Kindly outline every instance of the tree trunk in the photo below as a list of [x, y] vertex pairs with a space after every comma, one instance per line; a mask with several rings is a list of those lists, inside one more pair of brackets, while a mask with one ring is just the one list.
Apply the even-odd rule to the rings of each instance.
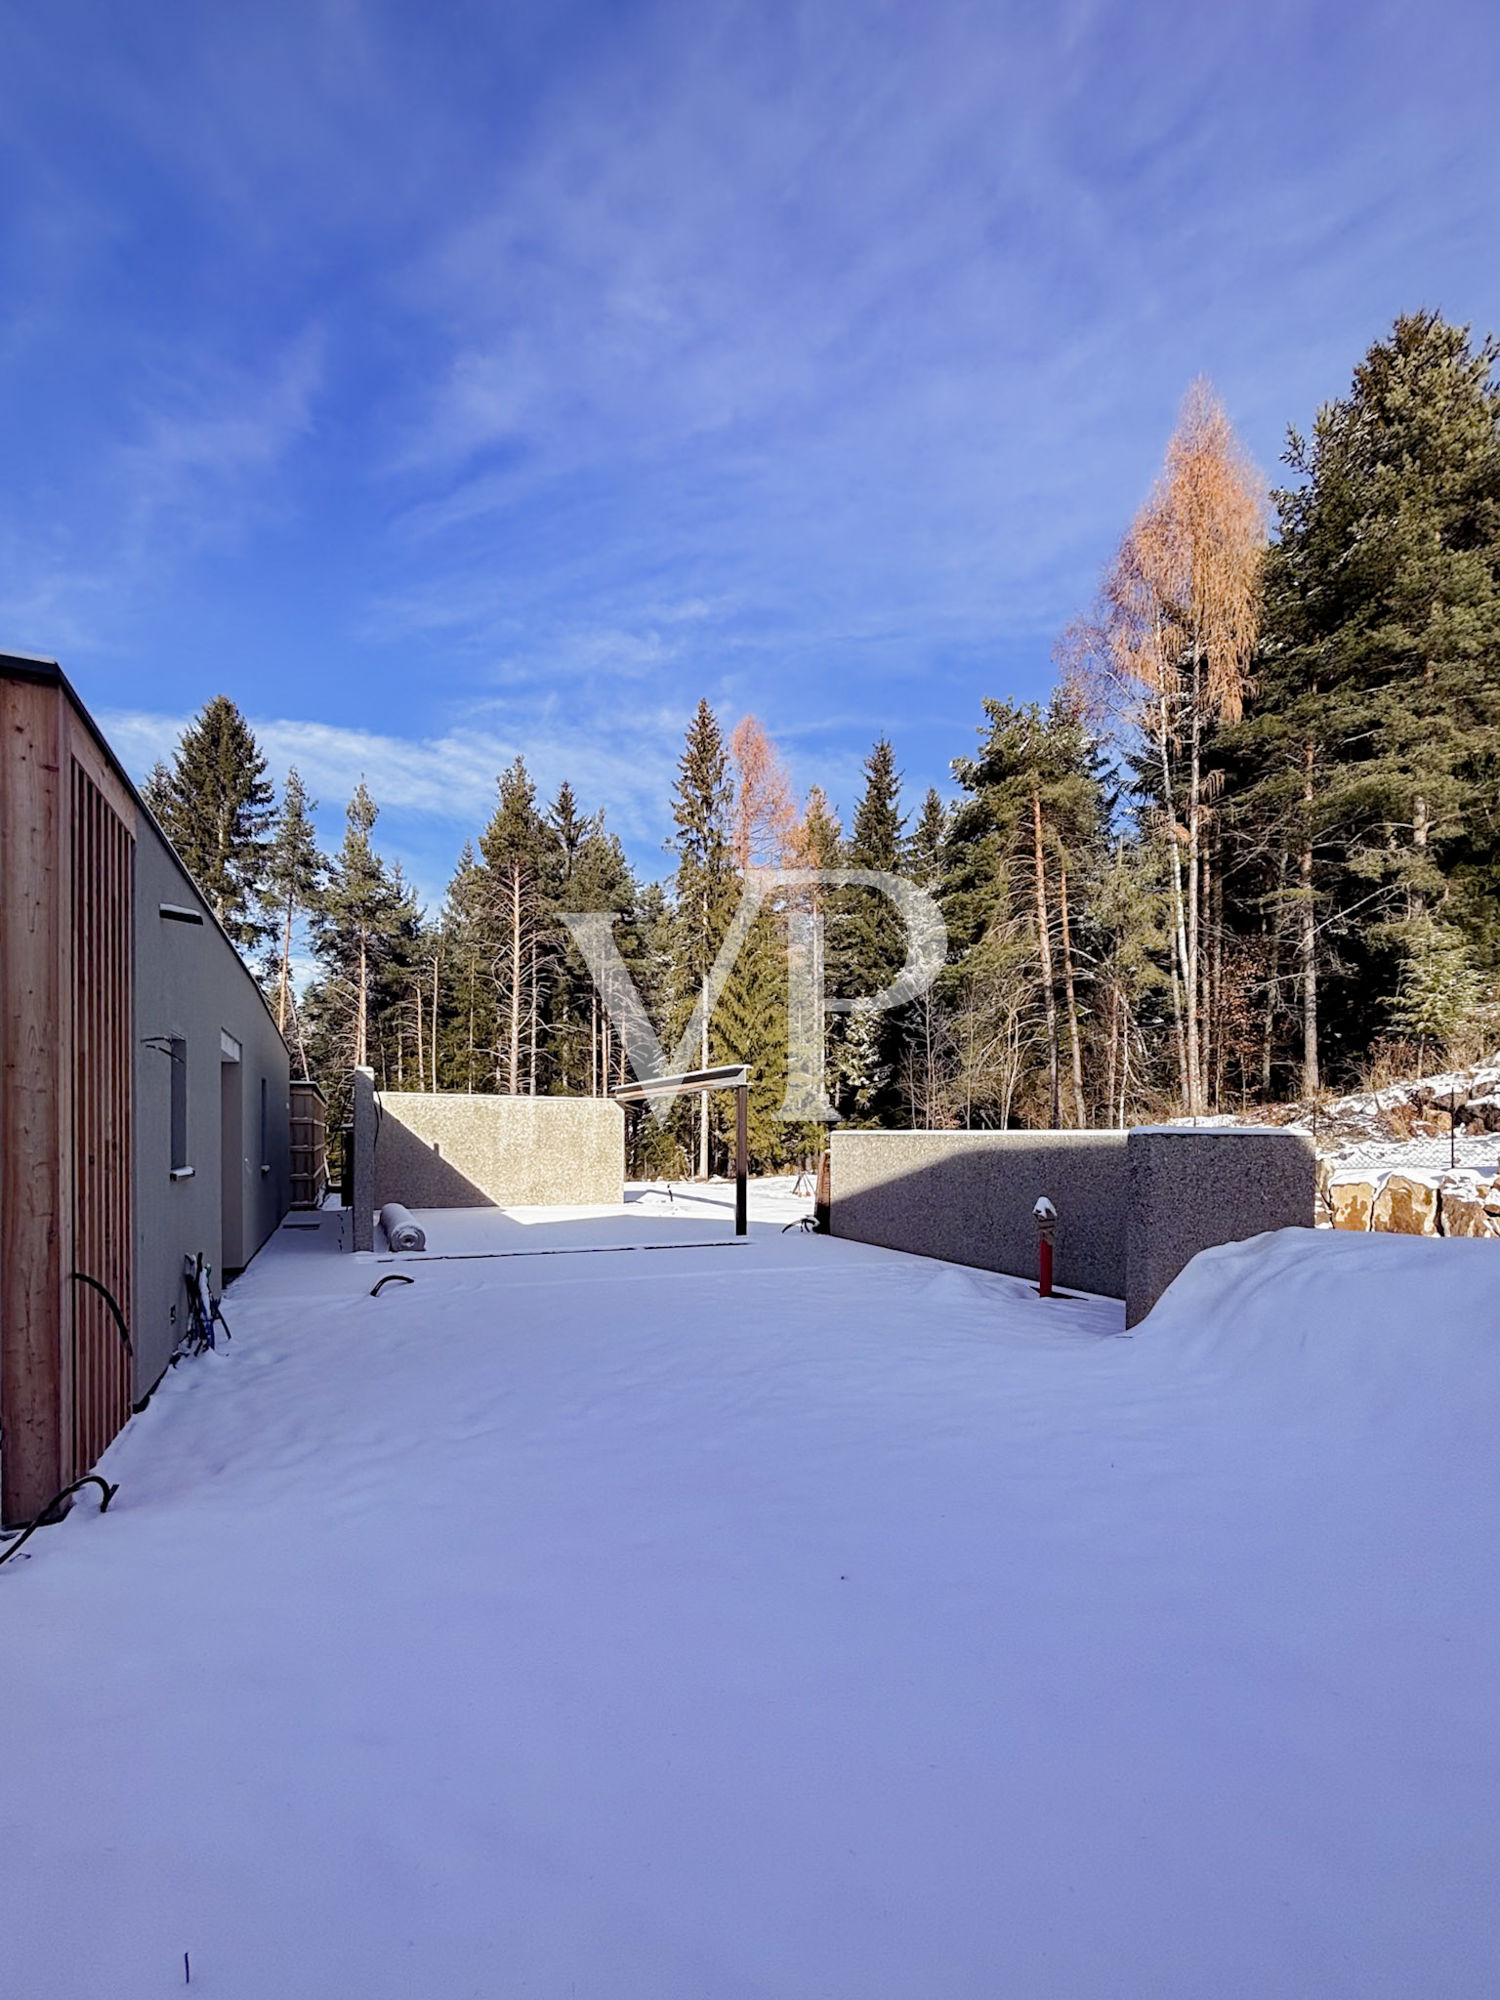
[[1166, 814], [1174, 927], [1171, 990], [1181, 1098], [1185, 1108], [1190, 1102], [1190, 1075], [1187, 1037], [1184, 1026], [1181, 984], [1185, 980], [1188, 957], [1181, 854], [1178, 843], [1174, 790], [1171, 775], [1170, 727], [1164, 696], [1158, 704], [1157, 743], [1162, 773], [1164, 810]]
[[368, 968], [367, 943], [365, 933], [361, 928], [359, 940], [359, 975], [356, 1014], [355, 1067], [367, 1066], [368, 1046], [368, 1009], [367, 1002]]
[[432, 998], [431, 1007], [431, 1090], [435, 1095], [438, 1091], [438, 1041], [439, 1019], [439, 981], [440, 953], [435, 951], [433, 962]]
[[[700, 1133], [699, 1166], [700, 1178], [706, 1180], [710, 1173], [709, 1092], [700, 1092], [699, 1096], [700, 1114]], [[701, 1027], [701, 1067], [705, 1069], [709, 1066], [709, 981], [706, 971], [701, 981], [702, 1022]]]
[[1199, 865], [1199, 926], [1198, 949], [1199, 971], [1199, 1079], [1202, 1109], [1210, 1109], [1211, 1080], [1217, 1047], [1214, 1009], [1212, 904], [1214, 880], [1211, 837], [1203, 837]]
[[1047, 1027], [1049, 1070], [1050, 1119], [1054, 1128], [1061, 1125], [1061, 1116], [1058, 1028], [1046, 887], [1041, 806], [1039, 792], [1033, 789], [1032, 805], [1037, 933]]
[[1211, 946], [1209, 998], [1210, 1045], [1213, 1055], [1210, 1082], [1212, 1108], [1220, 1109], [1227, 1077], [1227, 1027], [1223, 961], [1224, 918], [1223, 859], [1221, 841], [1216, 833], [1213, 845], [1214, 868], [1212, 901], [1210, 906], [1211, 926]]
[[284, 932], [278, 995], [278, 1029], [284, 1036], [287, 1022], [289, 990], [289, 965], [293, 912], [293, 900], [289, 896], [285, 908]]
[[1300, 909], [1300, 950], [1303, 1009], [1303, 1095], [1313, 1097], [1320, 1087], [1318, 1043], [1316, 939], [1316, 925], [1313, 886], [1312, 806], [1314, 798], [1314, 744], [1310, 739], [1305, 747], [1303, 801], [1306, 815], [1299, 861]]
[[529, 1093], [533, 1097], [537, 1094], [538, 1000], [536, 958], [536, 942], [534, 934], [530, 943], [529, 994], [530, 1013], [529, 1024]]
[[1112, 980], [1108, 990], [1109, 1028], [1106, 1064], [1106, 1093], [1105, 1106], [1106, 1124], [1113, 1124], [1116, 1093], [1119, 1025], [1119, 990], [1117, 982]]
[[1190, 754], [1188, 835], [1188, 896], [1186, 953], [1184, 975], [1189, 1113], [1196, 1116], [1202, 1109], [1202, 1077], [1201, 1016], [1199, 998], [1201, 866], [1201, 660], [1195, 648], [1193, 667]]
[[[1419, 856], [1425, 857], [1428, 844], [1430, 819], [1428, 801], [1424, 795], [1418, 793], [1413, 800], [1413, 843]], [[1425, 891], [1419, 886], [1408, 893], [1408, 915], [1411, 920], [1419, 921], [1425, 913], [1426, 905]]]
[[1069, 1035], [1075, 1119], [1077, 1129], [1086, 1129], [1089, 1121], [1085, 1102], [1069, 919], [1066, 867], [1060, 862], [1059, 902], [1060, 906], [1060, 929]]
[[520, 1008], [522, 984], [522, 943], [521, 878], [519, 864], [513, 864], [511, 874], [511, 965], [509, 1043], [509, 1095], [519, 1095], [520, 1065]]
[[477, 975], [477, 967], [474, 956], [471, 951], [469, 967], [468, 992], [468, 1027], [467, 1082], [468, 1089], [471, 1094], [474, 1088], [474, 1062], [476, 1049], [475, 998]]

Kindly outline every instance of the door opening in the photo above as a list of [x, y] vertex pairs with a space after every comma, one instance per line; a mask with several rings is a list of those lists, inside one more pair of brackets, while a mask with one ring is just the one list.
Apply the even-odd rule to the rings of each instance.
[[244, 1171], [242, 1063], [227, 1057], [221, 1061], [221, 1281], [237, 1273], [244, 1265]]

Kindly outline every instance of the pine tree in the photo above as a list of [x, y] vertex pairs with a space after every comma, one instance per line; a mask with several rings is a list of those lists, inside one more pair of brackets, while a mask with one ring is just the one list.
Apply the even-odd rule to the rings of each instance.
[[896, 769], [894, 751], [890, 741], [883, 736], [877, 740], [864, 764], [865, 783], [854, 817], [849, 851], [851, 866], [896, 874], [900, 869], [903, 857], [902, 834], [906, 822], [900, 811], [900, 777]]
[[418, 921], [415, 903], [397, 871], [388, 872], [370, 841], [378, 810], [362, 780], [347, 807], [345, 840], [329, 865], [327, 883], [312, 917], [313, 942], [326, 974], [308, 1003], [325, 1063], [340, 1080], [349, 1067], [369, 1066], [377, 1045], [376, 1027], [383, 1007], [391, 998], [387, 975], [398, 964], [407, 938], [414, 935]]
[[169, 769], [159, 763], [146, 781], [146, 801], [230, 937], [244, 950], [254, 949], [268, 933], [258, 913], [265, 878], [267, 831], [272, 818], [273, 790], [266, 777], [266, 761], [240, 711], [227, 696], [212, 697], [182, 736]]
[[1453, 927], [1425, 917], [1407, 926], [1403, 938], [1405, 953], [1397, 995], [1392, 1008], [1392, 1024], [1401, 1035], [1418, 1042], [1421, 1062], [1430, 1044], [1447, 1054], [1454, 1050], [1465, 1027], [1474, 1019], [1483, 993], [1469, 944]]
[[[675, 888], [682, 995], [679, 1008], [686, 1019], [696, 996], [702, 1007], [700, 1061], [708, 1067], [711, 1049], [708, 998], [708, 975], [732, 916], [737, 893], [731, 846], [733, 797], [726, 750], [719, 725], [706, 699], [702, 699], [688, 728], [671, 807], [676, 831], [672, 846], [678, 857]], [[698, 1172], [706, 1179], [710, 1168], [710, 1099], [706, 1093], [700, 1098]]]
[[935, 788], [929, 788], [924, 797], [922, 808], [908, 844], [906, 873], [921, 886], [930, 887], [940, 882], [944, 868], [944, 847], [949, 827], [950, 813]]
[[479, 842], [488, 880], [493, 964], [501, 1006], [501, 1044], [496, 1053], [496, 1079], [510, 1095], [521, 1094], [524, 1085], [536, 1094], [536, 1042], [540, 1004], [541, 940], [540, 867], [548, 835], [536, 807], [534, 786], [519, 755], [499, 779], [499, 804]]
[[1434, 918], [1453, 925], [1495, 965], [1500, 948], [1489, 895], [1500, 851], [1495, 779], [1500, 765], [1500, 393], [1491, 379], [1498, 350], [1430, 312], [1403, 316], [1357, 367], [1349, 396], [1320, 409], [1309, 440], [1291, 433], [1286, 459], [1301, 483], [1275, 495], [1281, 532], [1269, 558], [1265, 642], [1243, 745], [1249, 829], [1275, 857], [1275, 899], [1293, 914], [1302, 998], [1304, 1089], [1318, 1085], [1320, 1042], [1330, 1043], [1349, 1072], [1393, 1005], [1410, 953], [1403, 933]]
[[[744, 1062], [751, 1072], [747, 1104], [747, 1136], [751, 1162], [758, 1172], [776, 1168], [805, 1135], [799, 1127], [795, 1133], [783, 1129], [779, 1117], [787, 1082], [788, 897], [780, 892], [766, 900], [750, 927], [721, 994], [715, 1016], [715, 1034], [723, 1060]], [[746, 716], [729, 739], [733, 790], [730, 849], [742, 878], [757, 869], [791, 866], [797, 851], [797, 815], [792, 790], [777, 749], [753, 716]]]
[[[880, 991], [896, 978], [907, 954], [903, 927], [890, 901], [877, 889], [854, 885], [829, 897], [827, 970], [829, 986], [839, 998], [857, 1001]], [[896, 1070], [902, 1024], [866, 1007], [843, 1017], [830, 1040], [840, 1085], [836, 1103], [841, 1113], [877, 1122], [897, 1109], [889, 1087]], [[855, 811], [845, 859], [850, 868], [895, 875], [903, 868], [905, 818], [900, 809], [900, 779], [891, 742], [882, 735], [864, 761], [864, 783]]]
[[278, 1028], [285, 1034], [293, 1003], [290, 970], [294, 922], [297, 918], [310, 913], [316, 904], [324, 862], [317, 845], [312, 815], [317, 802], [309, 798], [295, 767], [290, 768], [266, 856], [265, 871], [265, 906], [280, 931], [279, 949], [272, 954], [271, 968], [276, 983]]
[[439, 923], [443, 960], [448, 968], [448, 982], [441, 999], [438, 1054], [438, 1078], [443, 1087], [473, 1093], [492, 1079], [496, 1028], [494, 981], [490, 969], [489, 901], [488, 880], [470, 841], [465, 841], [454, 875], [450, 881]]

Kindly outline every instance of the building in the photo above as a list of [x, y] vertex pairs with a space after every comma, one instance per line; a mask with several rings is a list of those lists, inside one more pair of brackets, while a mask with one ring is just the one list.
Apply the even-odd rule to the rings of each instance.
[[289, 1206], [289, 1055], [260, 989], [55, 662], [0, 654], [0, 1510], [6, 1523], [28, 1520], [91, 1465], [158, 1380], [188, 1327], [185, 1261], [202, 1257], [219, 1283], [245, 1265]]

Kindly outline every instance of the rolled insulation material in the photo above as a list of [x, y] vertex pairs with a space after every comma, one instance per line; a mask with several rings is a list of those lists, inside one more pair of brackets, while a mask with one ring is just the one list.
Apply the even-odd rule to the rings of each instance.
[[381, 1207], [379, 1219], [391, 1251], [414, 1252], [426, 1251], [425, 1234], [408, 1209], [398, 1203], [390, 1202]]

